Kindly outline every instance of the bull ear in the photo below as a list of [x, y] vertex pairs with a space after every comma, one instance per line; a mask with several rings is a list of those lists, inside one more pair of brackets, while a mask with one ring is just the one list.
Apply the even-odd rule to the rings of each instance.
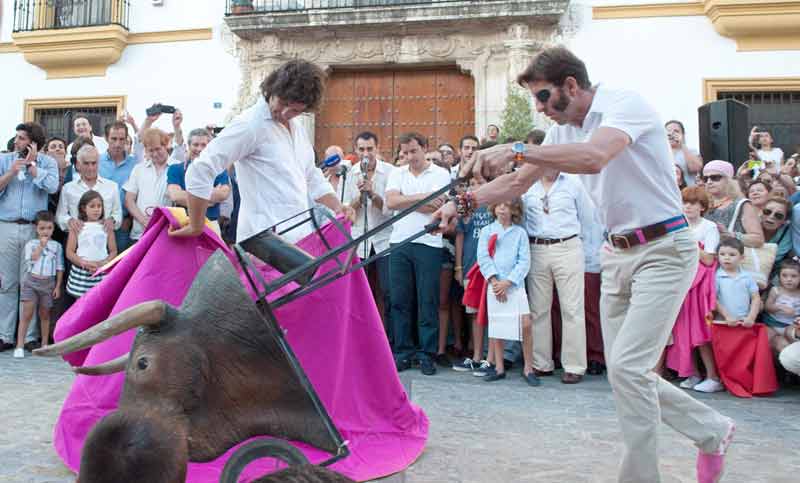
[[94, 345], [126, 331], [132, 328], [144, 325], [151, 326], [158, 326], [164, 317], [167, 309], [165, 302], [158, 300], [142, 303], [121, 312], [115, 316], [100, 323], [84, 331], [58, 343], [34, 350], [33, 354], [40, 356], [59, 356], [77, 351]]
[[242, 287], [242, 283], [234, 266], [221, 249], [217, 249], [207, 260], [196, 275], [180, 308], [181, 317], [191, 320], [197, 317], [206, 318], [210, 309], [217, 308], [248, 306], [254, 305], [253, 301]]

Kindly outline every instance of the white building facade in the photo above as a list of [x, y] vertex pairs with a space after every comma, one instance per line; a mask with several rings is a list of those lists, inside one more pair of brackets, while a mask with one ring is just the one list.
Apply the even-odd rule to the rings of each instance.
[[[727, 93], [776, 93], [783, 110], [762, 109], [760, 116], [773, 116], [778, 144], [799, 142], [796, 126], [800, 124], [790, 105], [800, 100], [800, 57], [800, 0], [514, 0], [341, 1], [311, 0], [284, 2], [233, 0], [71, 0], [71, 4], [98, 2], [109, 4], [112, 17], [126, 20], [124, 26], [46, 28], [15, 32], [15, 0], [4, 0], [0, 25], [0, 71], [4, 72], [0, 109], [0, 134], [11, 138], [16, 122], [35, 119], [37, 110], [79, 108], [107, 103], [120, 112], [128, 109], [141, 123], [145, 108], [155, 102], [174, 105], [184, 111], [186, 130], [210, 123], [220, 124], [255, 100], [261, 80], [284, 61], [297, 57], [312, 60], [330, 71], [332, 88], [321, 114], [306, 121], [318, 144], [346, 144], [356, 131], [369, 129], [391, 139], [404, 130], [418, 130], [441, 142], [456, 142], [463, 133], [484, 133], [488, 124], [499, 124], [507, 88], [532, 55], [549, 45], [565, 44], [586, 61], [592, 81], [638, 90], [654, 104], [664, 118], [684, 121], [690, 144], [698, 144], [698, 107]], [[46, 27], [56, 14], [39, 9], [32, 14]], [[168, 119], [161, 119], [157, 125], [171, 131]], [[536, 115], [535, 124], [545, 127], [548, 121]]]

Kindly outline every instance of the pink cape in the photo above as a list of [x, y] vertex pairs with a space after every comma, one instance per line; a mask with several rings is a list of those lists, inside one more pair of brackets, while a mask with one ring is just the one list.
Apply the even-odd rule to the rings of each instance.
[[[352, 454], [330, 467], [357, 481], [379, 478], [405, 469], [422, 453], [427, 438], [429, 422], [422, 409], [411, 403], [397, 375], [392, 355], [364, 273], [358, 271], [278, 309], [275, 314], [281, 326], [287, 330], [287, 339], [339, 431], [348, 442]], [[58, 322], [55, 340], [63, 340], [127, 308], [148, 300], [161, 299], [175, 306], [180, 305], [196, 274], [215, 249], [223, 249], [232, 261], [236, 257], [209, 228], [199, 238], [179, 239], [168, 236], [168, 225], [177, 223], [167, 210], [157, 210], [141, 239], [119, 263], [113, 267], [102, 283], [78, 300]], [[69, 469], [78, 472], [83, 441], [95, 423], [116, 408], [124, 381], [124, 372], [107, 376], [77, 376], [64, 404], [54, 430], [54, 447]], [[130, 350], [135, 334], [135, 328], [84, 351], [67, 355], [64, 359], [73, 365], [94, 365], [111, 360]], [[212, 462], [188, 464], [187, 482], [217, 482], [227, 460], [233, 452], [234, 448]], [[278, 469], [274, 460], [259, 460], [248, 466], [243, 476], [245, 482]], [[314, 255], [321, 255], [326, 249], [314, 233], [298, 244]], [[301, 443], [295, 443], [314, 464], [329, 458], [326, 453]], [[333, 246], [341, 244], [345, 237], [329, 224], [322, 231]], [[264, 269], [267, 280], [277, 275]], [[320, 268], [324, 272], [333, 265], [331, 261]]]
[[693, 354], [695, 348], [711, 342], [711, 331], [706, 317], [710, 316], [716, 305], [716, 295], [715, 276], [717, 267], [716, 263], [708, 266], [699, 261], [695, 277], [682, 305], [672, 332], [674, 343], [666, 348], [666, 363], [668, 367], [678, 372], [680, 377], [689, 377], [697, 374]]

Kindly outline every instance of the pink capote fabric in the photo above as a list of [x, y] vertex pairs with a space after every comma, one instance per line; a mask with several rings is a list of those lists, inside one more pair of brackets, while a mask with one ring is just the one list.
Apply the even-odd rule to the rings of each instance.
[[[335, 424], [350, 447], [351, 455], [331, 467], [335, 470], [357, 481], [377, 478], [403, 470], [421, 454], [427, 438], [429, 422], [423, 410], [411, 403], [397, 375], [392, 355], [363, 271], [358, 271], [278, 309], [275, 314], [281, 326], [287, 330], [287, 339]], [[103, 282], [84, 296], [59, 320], [55, 335], [56, 340], [63, 340], [127, 308], [148, 300], [161, 299], [175, 306], [180, 305], [197, 273], [210, 255], [221, 247], [232, 261], [236, 257], [209, 228], [197, 239], [180, 239], [167, 236], [168, 225], [177, 223], [167, 210], [157, 210], [145, 234], [126, 257], [113, 267]], [[67, 466], [77, 473], [84, 440], [92, 426], [105, 415], [115, 409], [124, 381], [124, 373], [105, 376], [77, 376], [64, 404], [54, 430], [54, 447]], [[113, 359], [130, 350], [135, 334], [134, 329], [81, 352], [64, 357], [71, 365], [94, 365]], [[233, 452], [233, 448], [213, 462], [189, 464], [187, 482], [217, 482], [227, 460]], [[242, 477], [247, 481], [277, 469], [275, 460], [262, 460], [249, 465]], [[298, 244], [314, 255], [325, 253], [325, 247], [314, 233]], [[295, 443], [312, 462], [322, 462], [329, 455], [301, 443]], [[340, 245], [345, 239], [331, 224], [322, 230], [332, 246]], [[277, 275], [265, 267], [261, 270], [269, 280]], [[324, 271], [333, 266], [331, 262], [320, 269]]]
[[706, 319], [716, 307], [716, 297], [715, 274], [717, 266], [716, 262], [709, 266], [699, 262], [695, 277], [682, 305], [672, 332], [674, 343], [666, 348], [666, 363], [668, 367], [678, 372], [680, 377], [688, 377], [698, 374], [694, 363], [693, 350], [697, 347], [711, 342], [712, 334]]

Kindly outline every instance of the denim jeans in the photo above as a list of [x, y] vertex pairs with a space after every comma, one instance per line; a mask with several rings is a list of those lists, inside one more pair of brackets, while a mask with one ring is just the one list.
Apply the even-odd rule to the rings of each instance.
[[[439, 274], [441, 270], [442, 249], [421, 244], [412, 243], [392, 252], [390, 256], [390, 275], [391, 279], [390, 298], [390, 319], [394, 329], [392, 334], [394, 339], [393, 352], [396, 360], [411, 360], [415, 354], [419, 360], [434, 357], [437, 351], [438, 337]], [[416, 344], [413, 337], [413, 325], [416, 321], [420, 341]], [[416, 305], [413, 303], [416, 295]]]

